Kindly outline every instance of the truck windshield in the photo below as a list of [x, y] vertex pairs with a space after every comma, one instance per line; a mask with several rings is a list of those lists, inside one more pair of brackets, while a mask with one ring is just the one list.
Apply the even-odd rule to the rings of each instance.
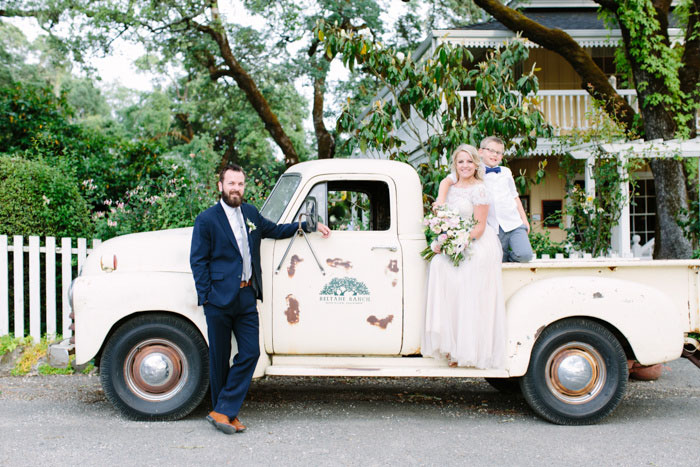
[[261, 214], [272, 222], [277, 223], [296, 190], [302, 177], [298, 174], [284, 174], [278, 181], [261, 209]]

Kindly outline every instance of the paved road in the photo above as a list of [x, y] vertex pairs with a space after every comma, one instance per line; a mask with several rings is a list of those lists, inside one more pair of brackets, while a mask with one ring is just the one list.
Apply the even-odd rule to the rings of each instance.
[[204, 403], [193, 414], [178, 422], [154, 423], [131, 421], [120, 416], [104, 398], [97, 375], [0, 377], [0, 466], [68, 465], [363, 465], [514, 465], [521, 466], [622, 465], [698, 465], [700, 454], [700, 371], [685, 359], [669, 363], [661, 380], [654, 382], [630, 382], [626, 398], [614, 414], [597, 425], [581, 427], [554, 426], [535, 417], [521, 397], [500, 395], [481, 380], [333, 378], [275, 378], [255, 382], [240, 418], [250, 427], [246, 433], [228, 436], [218, 432], [203, 419], [210, 408]]

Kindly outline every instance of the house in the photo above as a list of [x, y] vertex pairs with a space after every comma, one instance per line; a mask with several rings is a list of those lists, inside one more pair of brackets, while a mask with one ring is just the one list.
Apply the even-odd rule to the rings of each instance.
[[[547, 159], [546, 176], [542, 184], [531, 186], [521, 198], [535, 231], [548, 232], [553, 240], [562, 241], [566, 233], [558, 227], [558, 222], [547, 222], [548, 216], [562, 209], [566, 200], [565, 180], [559, 176], [561, 153], [567, 152], [580, 159], [587, 159], [589, 167], [593, 160], [593, 146], [570, 148], [563, 145], [560, 137], [576, 130], [586, 130], [596, 123], [589, 118], [593, 100], [581, 85], [581, 79], [568, 62], [559, 55], [526, 40], [526, 45], [530, 50], [529, 58], [520, 67], [529, 71], [535, 63], [538, 70], [540, 109], [555, 131], [554, 138], [538, 140], [538, 145], [529, 158], [512, 160], [507, 163], [515, 175], [523, 171], [532, 175], [542, 160]], [[564, 30], [588, 51], [593, 59], [608, 76], [612, 84], [619, 83], [618, 91], [636, 110], [638, 106], [636, 90], [624, 88], [622, 81], [616, 74], [614, 59], [615, 46], [621, 37], [619, 30], [609, 30], [597, 13], [598, 5], [588, 0], [534, 0], [521, 9], [524, 14], [545, 26]], [[624, 206], [619, 225], [614, 229], [612, 251], [621, 256], [651, 256], [655, 226], [655, 197], [653, 176], [648, 168], [633, 173], [637, 183], [635, 191], [630, 194], [627, 184], [622, 188], [631, 201]], [[455, 29], [435, 30], [417, 49], [413, 57], [417, 61], [426, 56], [431, 56], [436, 47], [443, 42], [463, 45], [469, 49], [477, 62], [490, 50], [516, 38], [515, 34], [493, 18], [492, 20]], [[401, 128], [396, 135], [407, 143], [405, 148], [410, 154], [410, 163], [417, 164], [423, 162], [425, 157], [411, 132]], [[685, 156], [700, 157], [700, 139], [672, 147], [656, 147], [654, 154], [661, 155], [676, 151]], [[589, 169], [576, 175], [576, 181], [592, 194], [596, 188]], [[470, 113], [476, 91], [462, 91], [464, 112]], [[645, 145], [626, 142], [625, 151], [641, 152]], [[670, 29], [672, 40], [682, 40], [681, 29]], [[607, 152], [616, 149], [608, 144]]]

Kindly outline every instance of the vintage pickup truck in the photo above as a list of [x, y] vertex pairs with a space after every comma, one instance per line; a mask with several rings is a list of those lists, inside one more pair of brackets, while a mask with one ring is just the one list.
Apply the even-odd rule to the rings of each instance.
[[[537, 416], [558, 424], [590, 424], [610, 414], [622, 400], [628, 379], [628, 358], [646, 366], [687, 356], [700, 366], [700, 344], [695, 338], [700, 330], [699, 261], [583, 260], [537, 260], [528, 264], [503, 264], [503, 274], [507, 311], [507, 365], [501, 370], [449, 367], [447, 361], [422, 357], [420, 345], [424, 319], [426, 264], [419, 253], [424, 249], [422, 188], [412, 166], [392, 161], [352, 159], [305, 162], [291, 167], [280, 178], [261, 212], [274, 222], [295, 222], [301, 216], [319, 220], [334, 229], [330, 239], [321, 239], [319, 233], [303, 234], [284, 240], [264, 240], [261, 246], [264, 298], [259, 304], [261, 356], [256, 371], [256, 377], [282, 375], [409, 377], [484, 377], [497, 388], [519, 388]], [[201, 402], [208, 390], [207, 325], [196, 295], [189, 263], [191, 228], [126, 235], [104, 242], [90, 254], [72, 286], [71, 301], [74, 315], [76, 363], [95, 360], [107, 398], [125, 414], [138, 419], [171, 420], [185, 416]]]

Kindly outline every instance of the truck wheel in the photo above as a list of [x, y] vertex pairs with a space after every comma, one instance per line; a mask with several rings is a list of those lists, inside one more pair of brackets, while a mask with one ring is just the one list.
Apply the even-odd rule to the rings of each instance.
[[125, 415], [133, 419], [158, 421], [175, 420], [184, 417], [200, 404], [208, 389], [208, 348], [197, 328], [185, 320], [166, 314], [140, 316], [125, 323], [109, 338], [101, 358], [100, 375], [102, 386], [108, 400]]
[[499, 392], [505, 394], [520, 394], [520, 387], [519, 380], [521, 379], [516, 377], [512, 378], [495, 378], [487, 377], [489, 378], [484, 378], [488, 384]]
[[531, 356], [528, 371], [521, 379], [521, 390], [527, 402], [537, 415], [550, 422], [562, 425], [582, 425], [595, 423], [610, 414], [620, 403], [625, 392], [628, 378], [627, 360], [623, 349], [613, 334], [601, 324], [583, 319], [569, 319], [554, 324], [545, 329], [535, 343]]

